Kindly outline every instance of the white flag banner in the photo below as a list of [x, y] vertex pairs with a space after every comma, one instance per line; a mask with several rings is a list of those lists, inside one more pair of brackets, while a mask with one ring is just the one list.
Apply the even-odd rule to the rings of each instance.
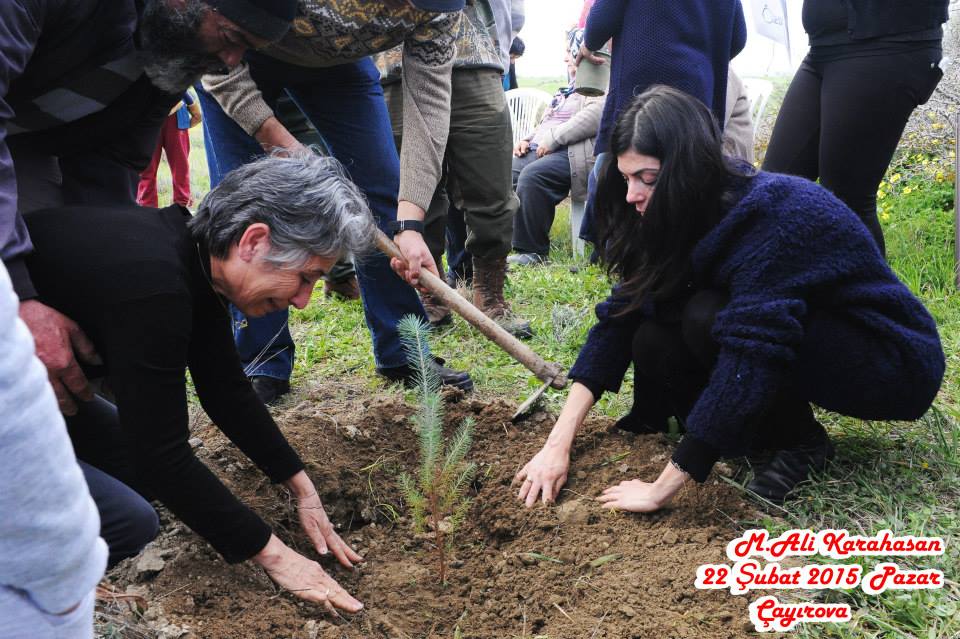
[[756, 31], [761, 35], [785, 46], [792, 59], [791, 46], [787, 18], [787, 11], [786, 0], [752, 0], [751, 4]]

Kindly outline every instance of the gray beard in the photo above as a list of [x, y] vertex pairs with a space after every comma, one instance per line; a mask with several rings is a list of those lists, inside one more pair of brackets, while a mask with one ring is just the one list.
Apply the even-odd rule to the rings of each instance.
[[155, 58], [144, 64], [144, 71], [155, 86], [167, 93], [174, 94], [181, 93], [199, 80], [201, 76], [210, 73], [222, 73], [226, 71], [223, 62], [214, 56], [184, 55], [171, 58], [159, 59]]
[[140, 61], [147, 75], [155, 86], [168, 93], [180, 94], [205, 74], [223, 72], [224, 64], [218, 57], [204, 50], [199, 34], [204, 17], [210, 9], [202, 0], [189, 0], [179, 9], [170, 8], [166, 0], [147, 0], [140, 21], [141, 46]]

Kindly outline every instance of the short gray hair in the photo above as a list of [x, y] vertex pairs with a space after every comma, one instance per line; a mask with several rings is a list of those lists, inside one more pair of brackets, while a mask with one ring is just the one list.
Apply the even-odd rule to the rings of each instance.
[[189, 227], [195, 239], [205, 245], [211, 256], [224, 259], [252, 223], [263, 223], [269, 226], [272, 249], [265, 259], [278, 268], [298, 269], [315, 256], [331, 257], [362, 256], [373, 249], [376, 227], [366, 200], [357, 186], [350, 180], [338, 160], [306, 150], [287, 156], [277, 154], [259, 159], [230, 171], [203, 200]]

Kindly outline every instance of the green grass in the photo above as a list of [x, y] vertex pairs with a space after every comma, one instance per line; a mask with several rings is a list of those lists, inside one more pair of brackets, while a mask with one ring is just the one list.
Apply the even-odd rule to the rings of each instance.
[[567, 86], [567, 82], [562, 76], [550, 77], [530, 77], [518, 76], [518, 86], [524, 88], [534, 88], [542, 90], [552, 95], [560, 88]]

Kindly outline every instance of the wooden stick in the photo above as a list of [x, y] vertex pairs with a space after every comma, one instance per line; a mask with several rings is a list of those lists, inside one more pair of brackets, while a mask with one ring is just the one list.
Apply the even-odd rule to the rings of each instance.
[[[436, 296], [447, 306], [452, 309], [541, 380], [558, 389], [563, 389], [567, 384], [567, 377], [556, 363], [548, 362], [500, 326], [434, 274], [422, 267], [419, 278], [419, 284]], [[391, 239], [378, 230], [376, 243], [379, 249], [390, 257], [405, 261], [401, 252]]]

